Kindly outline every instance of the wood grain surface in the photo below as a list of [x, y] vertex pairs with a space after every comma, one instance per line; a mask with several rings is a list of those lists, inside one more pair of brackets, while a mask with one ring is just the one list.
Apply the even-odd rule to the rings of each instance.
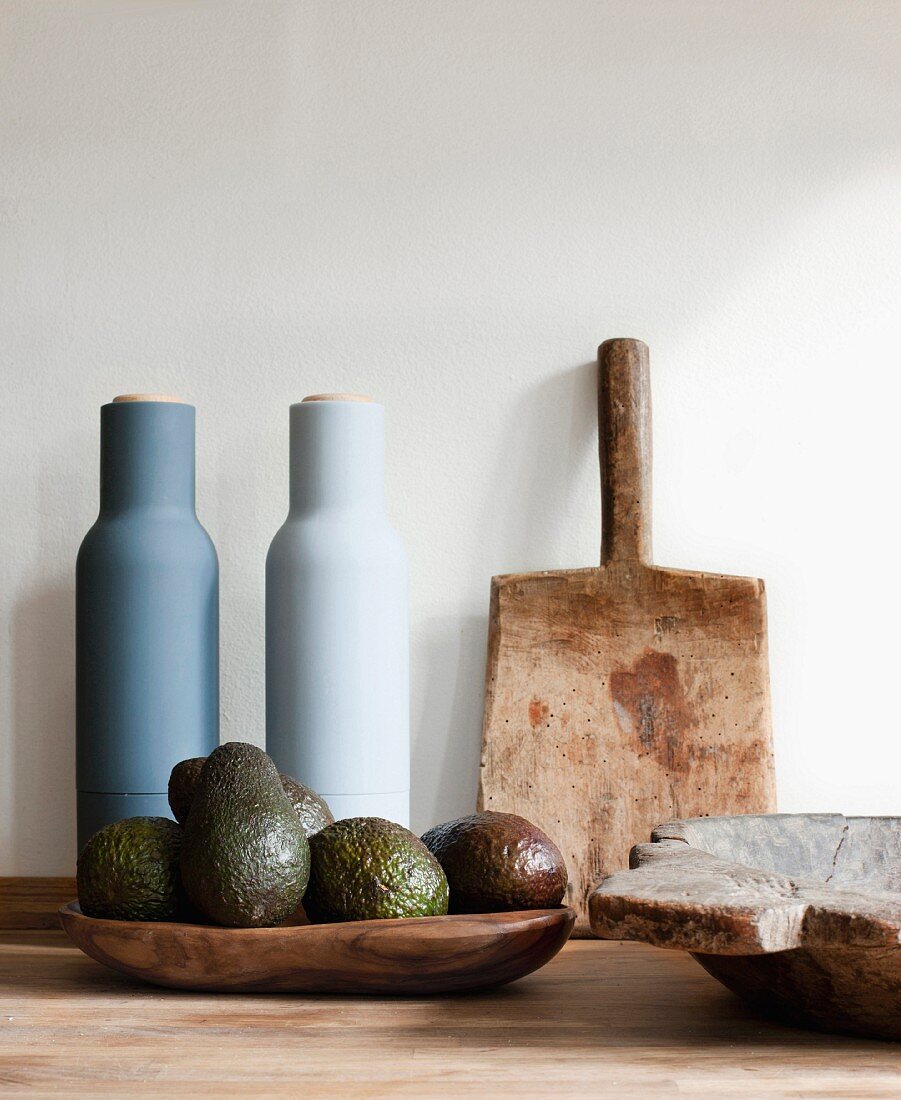
[[145, 402], [158, 403], [187, 403], [181, 398], [176, 396], [157, 393], [132, 393], [119, 395], [113, 398], [113, 403], [141, 403]]
[[58, 909], [76, 894], [75, 877], [0, 877], [0, 929], [57, 929], [59, 925]]
[[695, 1097], [710, 1100], [821, 1097], [895, 1100], [901, 1093], [901, 1062], [897, 1045], [793, 1029], [756, 1017], [686, 955], [641, 945], [594, 941], [570, 942], [548, 966], [514, 984], [492, 992], [429, 999], [190, 993], [161, 990], [126, 978], [86, 958], [59, 933], [35, 932], [0, 936], [0, 1089], [5, 1097], [314, 1097], [329, 1100], [411, 1097], [471, 1100], [604, 1097], [643, 1100]]
[[543, 828], [564, 852], [572, 879], [567, 901], [580, 911], [575, 935], [588, 934], [587, 895], [605, 874], [626, 866], [630, 846], [648, 838], [654, 825], [675, 817], [761, 812], [775, 810], [764, 584], [756, 579], [660, 568], [651, 564], [651, 442], [648, 352], [639, 340], [613, 340], [599, 348], [599, 402], [602, 515], [601, 567], [494, 577], [492, 581], [479, 807], [522, 814]]
[[390, 993], [404, 995], [480, 989], [513, 981], [543, 966], [563, 947], [573, 927], [574, 911], [563, 908], [504, 913], [463, 915], [242, 929], [173, 922], [151, 923], [96, 919], [84, 916], [75, 902], [59, 910], [63, 926], [73, 942], [94, 959], [135, 978], [168, 987], [214, 991]]

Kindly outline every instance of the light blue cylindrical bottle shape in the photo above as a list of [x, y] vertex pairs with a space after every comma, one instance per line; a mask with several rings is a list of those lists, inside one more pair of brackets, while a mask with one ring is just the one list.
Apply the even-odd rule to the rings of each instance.
[[266, 747], [279, 769], [314, 788], [327, 800], [335, 817], [378, 816], [409, 825], [409, 629], [407, 560], [401, 541], [387, 520], [384, 508], [384, 413], [382, 407], [365, 399], [326, 395], [290, 407], [290, 506], [287, 520], [271, 542], [266, 569]]
[[195, 515], [195, 409], [172, 399], [129, 395], [101, 407], [101, 481], [99, 517], [82, 542], [76, 565], [76, 710], [78, 838], [79, 850], [94, 831], [109, 822], [136, 815], [171, 816], [166, 791], [171, 767], [183, 758], [208, 755], [218, 744], [218, 563], [214, 546]]

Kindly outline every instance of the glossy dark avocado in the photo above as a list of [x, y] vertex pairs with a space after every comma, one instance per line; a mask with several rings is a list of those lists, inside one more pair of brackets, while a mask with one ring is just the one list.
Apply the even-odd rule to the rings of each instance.
[[444, 915], [448, 910], [448, 883], [439, 863], [415, 834], [400, 825], [381, 818], [346, 818], [326, 827], [310, 839], [312, 865], [309, 885], [303, 907], [313, 923]]
[[278, 771], [270, 758], [260, 749], [245, 743], [228, 743], [215, 750], [203, 765], [184, 828], [180, 863], [182, 883], [189, 900], [202, 914], [219, 924], [236, 927], [257, 927], [278, 924], [298, 908], [309, 879], [310, 851], [305, 829], [282, 785]]
[[[290, 776], [280, 774], [282, 785], [302, 822], [308, 837], [335, 820], [324, 799], [314, 791]], [[183, 825], [187, 818], [202, 768], [207, 757], [185, 759], [173, 767], [168, 786], [168, 801], [176, 820]]]
[[433, 828], [423, 835], [422, 840], [444, 869], [450, 888], [449, 912], [456, 913], [510, 911], [553, 907], [561, 904], [568, 881], [567, 869], [560, 851], [544, 832], [524, 818], [513, 814], [486, 811], [459, 818]]

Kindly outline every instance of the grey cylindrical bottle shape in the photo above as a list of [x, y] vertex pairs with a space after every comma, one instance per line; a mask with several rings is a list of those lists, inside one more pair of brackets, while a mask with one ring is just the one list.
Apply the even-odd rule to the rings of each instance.
[[295, 403], [290, 409], [290, 505], [288, 518], [271, 543], [266, 566], [266, 748], [280, 769], [314, 788], [328, 801], [335, 817], [382, 816], [407, 826], [409, 819], [409, 637], [407, 564], [404, 549], [384, 512], [384, 415], [381, 405], [341, 395]]
[[109, 822], [136, 815], [171, 816], [166, 795], [169, 775], [174, 764], [187, 757], [208, 755], [218, 744], [218, 563], [214, 546], [195, 515], [195, 408], [175, 400], [140, 396], [119, 398], [101, 408], [101, 480], [99, 517], [82, 542], [76, 565], [76, 695], [78, 850], [96, 830]]

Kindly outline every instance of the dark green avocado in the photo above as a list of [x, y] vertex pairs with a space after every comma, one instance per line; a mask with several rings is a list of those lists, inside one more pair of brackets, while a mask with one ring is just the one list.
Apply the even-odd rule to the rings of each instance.
[[[281, 782], [304, 826], [307, 837], [335, 820], [325, 800], [314, 791], [290, 776], [280, 774]], [[191, 758], [180, 762], [174, 767], [170, 776], [168, 791], [169, 805], [177, 821], [185, 824], [202, 768], [207, 758]]]
[[442, 915], [448, 911], [448, 882], [437, 861], [415, 835], [398, 824], [379, 818], [364, 817], [338, 820], [310, 838], [312, 861], [310, 881], [303, 905], [310, 920], [316, 923]]
[[561, 852], [543, 831], [523, 818], [513, 814], [486, 811], [459, 818], [431, 829], [421, 839], [444, 869], [450, 888], [450, 913], [509, 911], [553, 907], [560, 904], [567, 886], [567, 871]]
[[82, 912], [91, 917], [137, 921], [165, 921], [181, 916], [184, 908], [179, 872], [179, 859], [182, 840], [182, 827], [165, 817], [133, 817], [104, 826], [89, 839], [80, 853], [77, 864], [77, 892]]
[[334, 822], [334, 818], [326, 802], [320, 795], [297, 780], [282, 773], [280, 777], [283, 787], [302, 823], [308, 837]]
[[263, 751], [249, 744], [230, 742], [215, 749], [202, 767], [185, 825], [181, 856], [181, 875], [186, 895], [201, 913], [219, 924], [237, 927], [273, 926], [291, 915], [301, 902], [309, 878], [310, 851], [304, 827], [284, 789], [275, 765]]
[[174, 817], [181, 825], [185, 824], [202, 768], [207, 757], [186, 759], [175, 765], [171, 772], [168, 787], [168, 802]]

